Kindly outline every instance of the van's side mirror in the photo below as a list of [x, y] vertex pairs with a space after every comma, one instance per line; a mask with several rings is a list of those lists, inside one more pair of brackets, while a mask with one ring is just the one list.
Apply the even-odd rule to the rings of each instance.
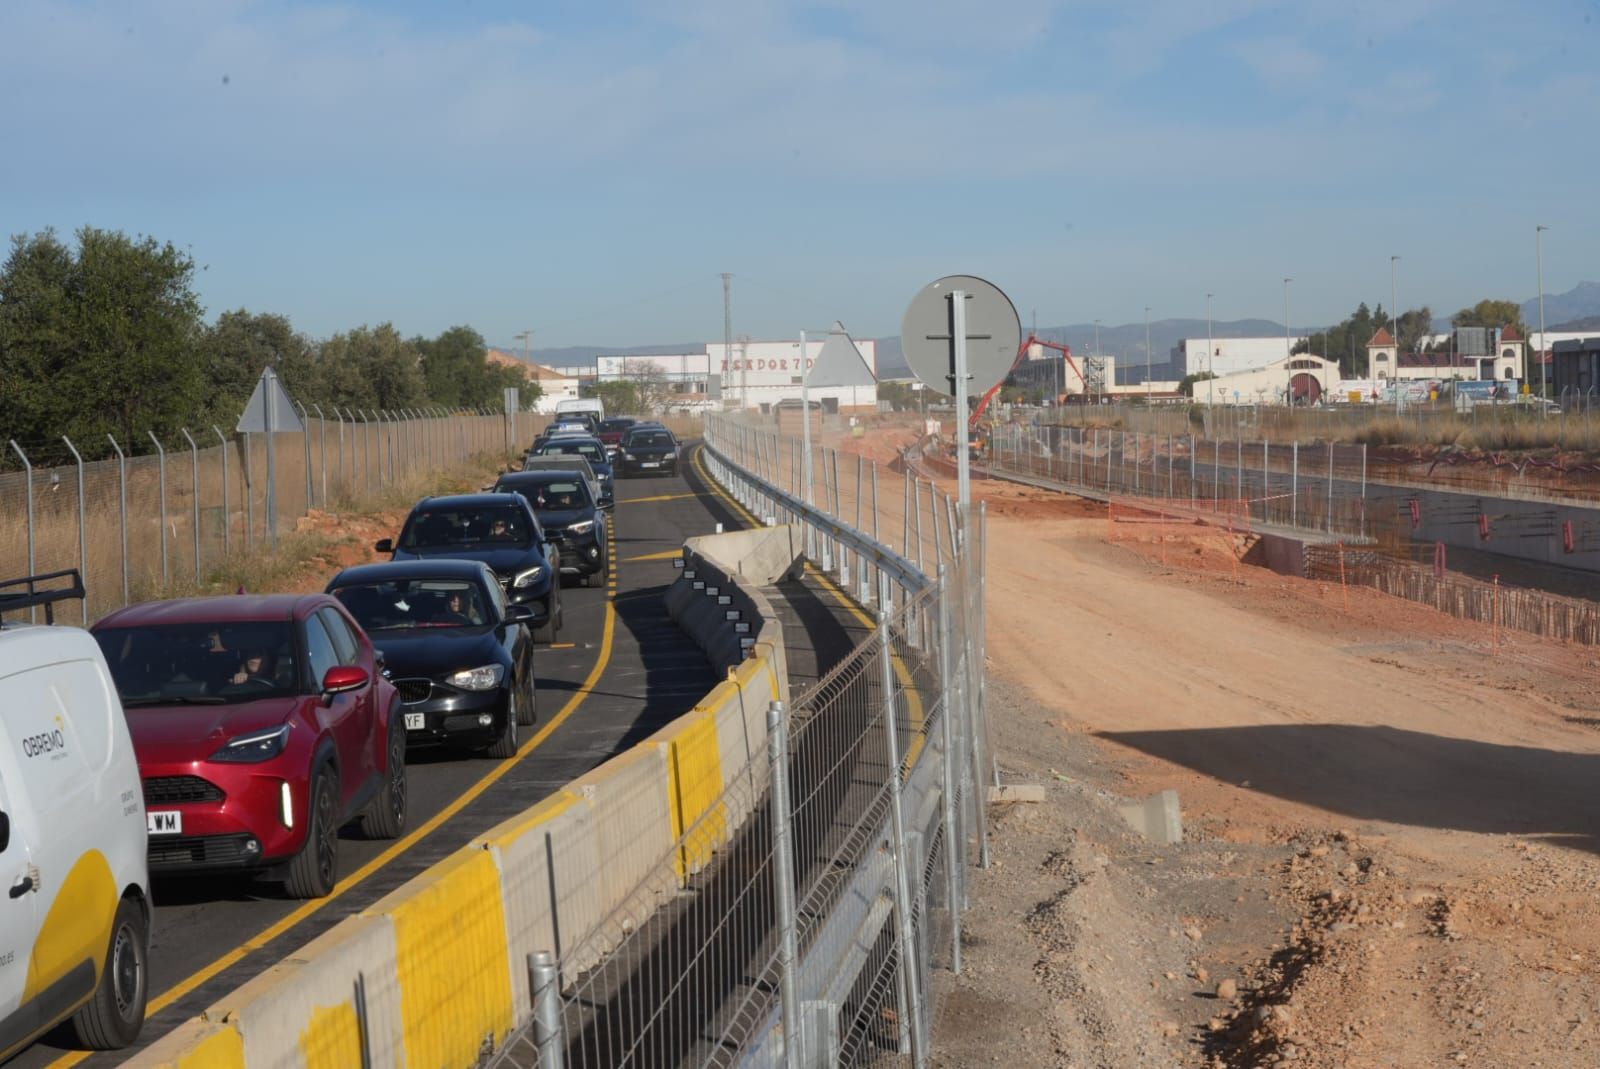
[[9, 844], [10, 826], [9, 816], [3, 812], [0, 812], [0, 853], [3, 853], [7, 848]]
[[611, 499], [600, 503], [600, 508], [605, 511], [613, 510], [615, 505], [615, 500]]
[[390, 553], [394, 552], [393, 541], [391, 538], [383, 538], [374, 543], [374, 549], [379, 552]]
[[530, 623], [535, 617], [535, 612], [532, 607], [524, 604], [512, 604], [507, 606], [504, 622], [508, 624]]

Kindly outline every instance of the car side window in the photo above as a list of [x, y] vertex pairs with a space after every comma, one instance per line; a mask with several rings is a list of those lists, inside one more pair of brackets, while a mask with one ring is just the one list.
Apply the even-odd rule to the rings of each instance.
[[339, 660], [337, 651], [327, 629], [317, 614], [307, 618], [305, 626], [309, 663], [313, 678], [313, 686], [319, 690], [329, 669], [338, 665]]
[[339, 664], [349, 666], [358, 666], [359, 643], [343, 616], [337, 610], [325, 606], [318, 613], [326, 626], [334, 644]]
[[497, 619], [503, 620], [507, 610], [507, 604], [503, 589], [497, 581], [490, 581], [483, 584], [483, 588], [488, 591], [489, 600], [493, 607]]

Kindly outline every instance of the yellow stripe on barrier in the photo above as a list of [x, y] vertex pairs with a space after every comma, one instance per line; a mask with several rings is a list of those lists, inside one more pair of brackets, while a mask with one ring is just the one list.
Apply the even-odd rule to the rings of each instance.
[[497, 866], [490, 851], [461, 851], [436, 864], [426, 879], [399, 889], [368, 913], [388, 916], [394, 924], [406, 1064], [412, 1066], [475, 1065], [486, 1035], [501, 1041], [514, 1024], [504, 912]]
[[676, 858], [680, 880], [702, 869], [719, 845], [727, 839], [726, 812], [719, 800], [724, 786], [714, 710], [703, 715], [684, 717], [689, 721], [675, 738], [667, 740], [669, 785], [673, 838], [683, 842]]
[[361, 1064], [361, 1048], [359, 1024], [354, 1006], [348, 1002], [329, 1007], [319, 1007], [313, 1011], [311, 1020], [299, 1037], [300, 1051], [307, 1069], [343, 1069]]
[[499, 849], [505, 849], [541, 825], [554, 818], [580, 801], [579, 797], [570, 790], [563, 789], [548, 796], [527, 810], [493, 828], [483, 836], [482, 842]]
[[246, 1069], [243, 1037], [234, 1024], [215, 1025], [207, 1023], [199, 1026], [207, 1030], [206, 1034], [185, 1044], [183, 1052], [172, 1059], [155, 1063], [154, 1069]]

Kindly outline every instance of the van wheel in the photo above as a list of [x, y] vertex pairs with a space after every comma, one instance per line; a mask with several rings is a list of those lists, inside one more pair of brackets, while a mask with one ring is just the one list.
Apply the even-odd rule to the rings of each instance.
[[290, 863], [288, 877], [285, 882], [288, 893], [294, 898], [307, 899], [324, 897], [331, 893], [337, 881], [338, 830], [336, 777], [330, 766], [324, 764], [315, 775], [310, 795], [311, 801], [307, 839], [301, 850]]
[[92, 1050], [124, 1049], [137, 1038], [144, 1020], [148, 993], [148, 927], [144, 912], [137, 901], [125, 898], [120, 902], [115, 916], [111, 940], [99, 984], [91, 1001], [78, 1010], [70, 1021], [79, 1045]]
[[362, 832], [366, 838], [389, 840], [398, 838], [405, 830], [407, 810], [406, 753], [406, 734], [402, 717], [397, 713], [390, 721], [387, 742], [387, 771], [384, 787], [368, 806], [361, 819]]

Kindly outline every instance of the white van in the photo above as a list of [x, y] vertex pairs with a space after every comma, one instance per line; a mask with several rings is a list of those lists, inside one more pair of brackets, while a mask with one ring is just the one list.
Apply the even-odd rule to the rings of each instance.
[[605, 419], [605, 411], [603, 401], [597, 398], [565, 399], [557, 401], [555, 411], [556, 420], [559, 421], [563, 416], [584, 413], [591, 413], [597, 423]]
[[[6, 889], [0, 900], [0, 1062], [68, 1018], [81, 1045], [93, 1049], [121, 1049], [138, 1038], [147, 1002], [151, 907], [147, 870], [147, 831], [141, 780], [121, 703], [98, 645], [86, 630], [52, 624], [54, 603], [85, 596], [76, 570], [0, 583], [0, 885]], [[45, 626], [18, 625], [15, 613], [44, 608]]]

